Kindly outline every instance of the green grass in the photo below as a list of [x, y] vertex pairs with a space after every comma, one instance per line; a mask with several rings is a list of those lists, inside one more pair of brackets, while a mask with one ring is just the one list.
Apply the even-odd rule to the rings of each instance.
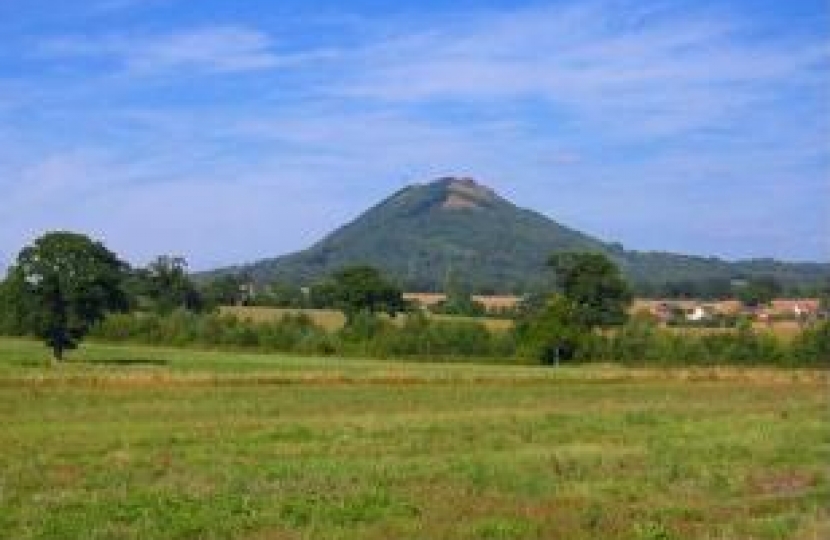
[[655, 539], [698, 538], [816, 539], [829, 537], [830, 437], [828, 373], [761, 369], [625, 370], [611, 366], [554, 370], [546, 368], [398, 363], [90, 345], [71, 355], [70, 362], [56, 369], [46, 367], [46, 349], [26, 340], [0, 340], [0, 537], [25, 538], [436, 538], [502, 539], [593, 538]]

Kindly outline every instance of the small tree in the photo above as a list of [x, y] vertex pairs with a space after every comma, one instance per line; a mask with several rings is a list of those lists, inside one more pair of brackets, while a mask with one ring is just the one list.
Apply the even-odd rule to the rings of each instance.
[[145, 268], [137, 271], [134, 277], [137, 283], [136, 289], [138, 294], [151, 305], [152, 309], [160, 313], [169, 313], [178, 308], [197, 311], [203, 307], [203, 298], [187, 274], [187, 262], [183, 257], [163, 255], [158, 257]]
[[819, 315], [824, 318], [830, 318], [830, 278], [826, 278], [818, 290], [819, 306]]
[[203, 284], [200, 289], [200, 293], [204, 303], [211, 307], [222, 306], [237, 305], [243, 303], [246, 299], [246, 294], [245, 287], [247, 282], [243, 276], [232, 274], [225, 274], [214, 278]]
[[627, 319], [627, 308], [631, 300], [630, 290], [616, 266], [604, 255], [597, 253], [563, 252], [553, 255], [549, 260], [549, 266], [553, 268], [559, 293], [539, 306], [536, 302], [527, 307], [517, 327], [517, 338], [524, 350], [543, 362], [552, 363], [586, 356], [595, 352], [591, 350], [598, 338], [593, 332], [595, 328], [623, 324]]
[[22, 304], [20, 297], [20, 287], [13, 286], [14, 276], [10, 274], [7, 279], [0, 281], [0, 335], [11, 335], [18, 336], [26, 333], [23, 322], [23, 314]]
[[533, 357], [546, 364], [557, 364], [561, 361], [571, 361], [590, 338], [590, 328], [581, 322], [574, 305], [561, 295], [556, 295], [539, 310], [535, 312], [532, 316], [519, 321], [515, 330], [517, 339], [521, 344], [521, 350], [527, 355]]
[[95, 242], [83, 235], [69, 232], [51, 232], [44, 235], [20, 252], [15, 265], [11, 268], [7, 286], [11, 291], [10, 298], [17, 303], [16, 311], [23, 314], [21, 322], [25, 330], [44, 340], [52, 349], [55, 362], [61, 361], [65, 350], [75, 348], [93, 324], [103, 319], [107, 311], [123, 311], [129, 306], [122, 285], [127, 266], [99, 242]]
[[783, 288], [776, 278], [770, 276], [761, 276], [752, 278], [737, 290], [737, 295], [743, 304], [750, 307], [757, 307], [769, 304], [774, 299], [781, 294]]
[[406, 308], [400, 288], [384, 278], [378, 270], [369, 266], [353, 266], [342, 269], [334, 274], [329, 284], [325, 289], [334, 301], [336, 307], [345, 313], [350, 322], [356, 314], [362, 311], [372, 314], [384, 312], [392, 316]]
[[590, 327], [603, 327], [623, 324], [627, 319], [627, 309], [632, 297], [629, 287], [616, 266], [609, 258], [600, 253], [563, 252], [555, 254], [549, 259], [549, 265], [555, 272], [557, 285], [566, 299], [573, 304], [575, 314], [581, 324]]

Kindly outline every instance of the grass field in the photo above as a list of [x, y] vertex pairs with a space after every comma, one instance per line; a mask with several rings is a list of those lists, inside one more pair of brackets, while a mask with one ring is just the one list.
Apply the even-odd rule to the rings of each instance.
[[698, 538], [818, 539], [830, 537], [830, 441], [828, 372], [753, 369], [624, 370], [612, 366], [558, 369], [522, 367], [392, 363], [367, 360], [341, 360], [92, 345], [72, 354], [69, 363], [53, 370], [45, 366], [47, 353], [38, 343], [0, 339], [0, 538], [278, 538], [647, 539]]

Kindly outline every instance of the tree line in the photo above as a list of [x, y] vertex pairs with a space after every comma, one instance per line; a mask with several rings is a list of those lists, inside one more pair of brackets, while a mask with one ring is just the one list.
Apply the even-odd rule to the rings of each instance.
[[[563, 362], [613, 361], [635, 364], [671, 364], [760, 363], [786, 365], [830, 365], [830, 323], [823, 321], [809, 327], [791, 342], [753, 331], [746, 323], [733, 332], [710, 334], [683, 334], [662, 329], [646, 318], [628, 316], [633, 291], [614, 263], [602, 253], [584, 252], [557, 253], [548, 260], [553, 290], [530, 296], [518, 309], [513, 330], [493, 333], [478, 321], [437, 321], [403, 300], [401, 288], [370, 266], [353, 266], [341, 269], [305, 290], [280, 291], [300, 307], [329, 307], [341, 310], [347, 317], [344, 329], [327, 333], [304, 315], [291, 315], [277, 321], [257, 323], [218, 314], [216, 306], [257, 301], [245, 276], [223, 276], [201, 283], [192, 281], [183, 258], [161, 256], [143, 268], [132, 268], [99, 242], [72, 232], [49, 232], [22, 250], [0, 286], [0, 333], [37, 336], [51, 348], [57, 363], [89, 333], [96, 339], [138, 343], [242, 348], [303, 353], [425, 358], [474, 358], [518, 362], [558, 363]], [[469, 309], [470, 295], [455, 275], [443, 311]]]

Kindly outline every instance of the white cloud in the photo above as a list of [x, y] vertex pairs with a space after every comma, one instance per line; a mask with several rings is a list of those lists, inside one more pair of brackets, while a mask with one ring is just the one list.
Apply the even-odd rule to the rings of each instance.
[[237, 25], [225, 25], [194, 28], [161, 35], [115, 35], [88, 37], [67, 37], [50, 39], [40, 44], [38, 51], [40, 56], [50, 58], [100, 58], [115, 62], [129, 75], [148, 75], [160, 73], [176, 76], [191, 72], [215, 73], [219, 74], [252, 71], [261, 71], [281, 67], [289, 67], [327, 59], [337, 55], [336, 51], [327, 50], [280, 54], [275, 51], [275, 44], [268, 34], [249, 27]]
[[129, 47], [126, 51], [126, 61], [128, 68], [137, 72], [194, 68], [212, 71], [227, 72], [265, 69], [273, 67], [279, 63], [279, 59], [270, 51], [271, 45], [269, 38], [260, 32], [236, 27], [213, 27], [168, 36], [135, 46]]
[[[639, 7], [638, 3], [579, 2], [562, 7], [486, 12], [441, 21], [342, 19], [371, 36], [348, 50], [333, 32], [334, 49], [280, 41], [278, 31], [255, 22], [174, 30], [165, 34], [111, 34], [49, 41], [40, 48], [38, 61], [55, 59], [62, 70], [58, 85], [35, 80], [28, 91], [16, 84], [0, 95], [0, 119], [6, 98], [29, 100], [32, 121], [0, 124], [0, 181], [4, 197], [0, 215], [0, 248], [7, 250], [44, 227], [70, 226], [112, 237], [115, 247], [137, 262], [163, 252], [187, 254], [197, 268], [273, 255], [302, 247], [403, 184], [449, 173], [475, 176], [521, 204], [541, 210], [570, 225], [636, 247], [732, 255], [827, 256], [827, 245], [803, 233], [820, 221], [819, 182], [829, 177], [830, 105], [815, 97], [828, 85], [828, 46], [813, 39], [798, 39], [782, 28], [775, 35], [753, 36], [753, 22], [728, 14]], [[192, 74], [209, 74], [233, 90], [217, 96], [199, 92], [200, 81], [183, 88], [182, 99], [163, 101], [164, 84], [193, 80]], [[767, 225], [769, 215], [800, 215], [774, 231]], [[747, 232], [740, 238], [716, 233], [731, 226]], [[147, 99], [143, 77], [155, 77]], [[703, 214], [710, 229], [694, 230]]]
[[826, 69], [815, 69], [830, 62], [830, 47], [813, 43], [769, 43], [746, 39], [744, 23], [726, 15], [716, 22], [710, 17], [661, 13], [627, 17], [614, 11], [607, 2], [590, 2], [557, 9], [531, 9], [506, 15], [490, 14], [467, 22], [434, 26], [429, 32], [394, 39], [366, 50], [358, 70], [342, 90], [347, 95], [398, 103], [441, 99], [474, 100], [494, 102], [537, 97], [574, 114], [591, 127], [609, 129], [624, 138], [672, 134], [731, 123], [735, 116], [760, 105], [779, 88], [828, 82]]

